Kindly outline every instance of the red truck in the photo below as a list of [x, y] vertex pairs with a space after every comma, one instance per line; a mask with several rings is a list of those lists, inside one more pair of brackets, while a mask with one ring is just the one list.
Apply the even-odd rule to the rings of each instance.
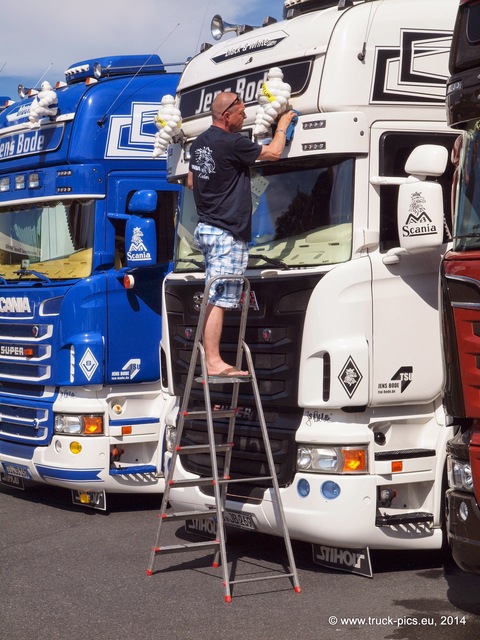
[[455, 561], [464, 570], [480, 575], [480, 283], [480, 8], [480, 0], [461, 0], [455, 26], [449, 64], [451, 77], [447, 85], [447, 119], [450, 126], [460, 131], [451, 157], [457, 166], [452, 191], [455, 207], [453, 248], [444, 256], [441, 271], [442, 320], [445, 370], [444, 391], [444, 404], [451, 425], [455, 426], [455, 435], [447, 444], [448, 487], [446, 499], [448, 537]]

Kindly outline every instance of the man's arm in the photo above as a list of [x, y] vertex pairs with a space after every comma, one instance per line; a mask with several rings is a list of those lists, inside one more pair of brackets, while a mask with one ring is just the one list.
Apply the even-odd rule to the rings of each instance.
[[280, 159], [286, 143], [286, 131], [292, 120], [295, 115], [295, 111], [290, 110], [281, 115], [277, 125], [275, 134], [270, 144], [262, 146], [260, 154], [258, 158], [260, 160], [276, 161]]

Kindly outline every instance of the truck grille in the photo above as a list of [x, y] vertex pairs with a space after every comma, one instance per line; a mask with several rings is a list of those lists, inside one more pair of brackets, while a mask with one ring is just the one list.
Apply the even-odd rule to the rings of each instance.
[[[295, 470], [296, 452], [295, 437], [303, 412], [297, 407], [298, 387], [298, 370], [306, 310], [312, 292], [322, 276], [318, 274], [283, 278], [280, 286], [265, 280], [250, 278], [252, 296], [256, 304], [249, 312], [245, 339], [251, 351], [280, 486], [286, 486], [292, 481]], [[173, 383], [176, 395], [183, 396], [198, 318], [198, 301], [204, 289], [204, 281], [182, 281], [172, 280], [166, 283], [166, 299], [173, 370]], [[241, 385], [238, 404], [239, 412], [236, 422], [231, 474], [235, 477], [254, 477], [269, 474], [262, 444], [251, 385]], [[240, 312], [226, 312], [222, 337], [222, 354], [226, 362], [233, 362], [235, 358]], [[184, 444], [202, 442], [206, 439], [205, 424], [199, 421], [185, 422]], [[182, 462], [187, 470], [202, 475], [208, 474], [209, 455], [182, 456]], [[218, 407], [228, 407], [231, 400], [231, 385], [216, 385], [210, 391], [213, 404]], [[203, 408], [203, 390], [201, 385], [193, 385], [190, 401], [199, 409]], [[235, 492], [251, 496], [256, 492], [251, 484], [244, 486], [235, 484]], [[215, 424], [215, 431], [225, 438], [227, 422]]]
[[51, 365], [52, 348], [47, 340], [52, 336], [53, 326], [45, 324], [34, 324], [6, 323], [0, 325], [0, 381], [5, 380], [23, 382], [43, 382], [49, 380], [52, 374]]
[[3, 398], [0, 404], [0, 439], [16, 442], [20, 442], [26, 444], [46, 444], [50, 441], [53, 429], [53, 415], [49, 407], [39, 407], [37, 402], [28, 401], [22, 398], [21, 404], [17, 400]]
[[[269, 470], [260, 430], [252, 409], [251, 416], [254, 420], [250, 423], [237, 418], [236, 422], [230, 476], [234, 479], [263, 476], [269, 476]], [[292, 482], [296, 459], [295, 432], [302, 414], [297, 411], [280, 417], [277, 413], [268, 412], [265, 416], [276, 474], [280, 486], [286, 486]], [[208, 444], [206, 423], [203, 421], [185, 420], [182, 445]], [[187, 471], [203, 476], [211, 476], [210, 454], [181, 454], [182, 464]], [[237, 483], [233, 485], [235, 494], [240, 499], [251, 499], [260, 498], [265, 487], [271, 486], [271, 481], [266, 481], [264, 486], [261, 482], [256, 486], [251, 483]], [[217, 444], [225, 443], [227, 439], [228, 420], [217, 420], [214, 425]], [[218, 459], [219, 474], [223, 474], [223, 457], [219, 454]], [[208, 493], [214, 488], [208, 487], [201, 489]], [[281, 429], [274, 426], [281, 421], [282, 425]]]

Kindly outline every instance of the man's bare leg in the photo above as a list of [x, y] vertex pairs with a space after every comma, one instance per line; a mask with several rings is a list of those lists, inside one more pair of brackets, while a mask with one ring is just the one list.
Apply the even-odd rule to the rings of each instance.
[[[207, 307], [205, 324], [203, 334], [203, 344], [205, 351], [206, 362], [208, 375], [217, 375], [222, 374], [232, 366], [225, 362], [220, 355], [220, 345], [225, 309], [221, 307], [210, 304]], [[248, 375], [247, 371], [236, 372], [237, 375]], [[235, 375], [233, 371], [231, 375]]]

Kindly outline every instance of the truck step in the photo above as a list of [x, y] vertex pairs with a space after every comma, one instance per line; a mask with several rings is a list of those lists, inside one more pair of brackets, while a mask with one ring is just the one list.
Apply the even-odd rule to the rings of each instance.
[[110, 468], [109, 475], [115, 476], [118, 475], [146, 474], [157, 473], [157, 467], [154, 465], [133, 465], [129, 466]]
[[436, 451], [433, 449], [429, 449], [418, 448], [414, 449], [407, 449], [388, 451], [377, 451], [375, 454], [375, 460], [381, 461], [382, 460], [389, 460], [410, 459], [428, 457], [433, 457], [436, 455]]
[[414, 524], [414, 525], [423, 524], [431, 528], [433, 527], [433, 514], [425, 512], [411, 512], [407, 513], [394, 514], [390, 515], [384, 514], [376, 517], [376, 526], [379, 527]]

